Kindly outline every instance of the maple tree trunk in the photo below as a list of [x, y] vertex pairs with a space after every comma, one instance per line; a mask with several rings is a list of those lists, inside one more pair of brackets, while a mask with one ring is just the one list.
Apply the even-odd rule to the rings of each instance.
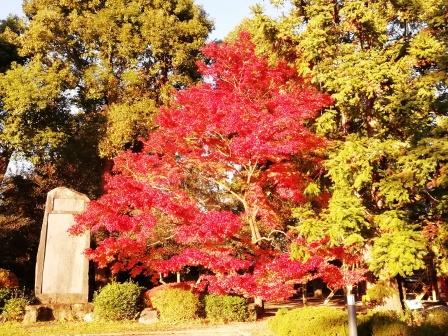
[[256, 212], [250, 209], [246, 209], [246, 212], [250, 213], [248, 220], [251, 232], [251, 239], [253, 244], [255, 244], [259, 242], [261, 238], [261, 235], [259, 231], [258, 227], [256, 223]]
[[306, 293], [307, 295], [307, 288], [306, 284], [302, 284], [302, 300], [303, 306], [306, 306], [307, 304], [307, 298]]
[[327, 297], [324, 301], [324, 305], [328, 304], [333, 296], [334, 296], [335, 292], [336, 291], [331, 290], [331, 291]]

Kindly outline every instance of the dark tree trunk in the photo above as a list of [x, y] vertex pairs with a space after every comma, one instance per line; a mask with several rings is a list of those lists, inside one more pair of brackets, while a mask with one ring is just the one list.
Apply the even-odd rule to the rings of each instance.
[[401, 276], [399, 275], [397, 276], [396, 277], [397, 285], [398, 289], [400, 302], [402, 310], [405, 310], [405, 305], [404, 300], [405, 300], [404, 296], [403, 287], [403, 280]]
[[428, 268], [429, 266], [429, 272], [432, 290], [432, 300], [434, 301], [438, 301], [439, 299], [439, 294], [440, 296], [438, 284], [437, 271], [434, 264], [434, 255], [432, 252], [429, 256], [429, 263]]
[[0, 185], [3, 181], [9, 164], [12, 154], [12, 151], [5, 149], [0, 152]]

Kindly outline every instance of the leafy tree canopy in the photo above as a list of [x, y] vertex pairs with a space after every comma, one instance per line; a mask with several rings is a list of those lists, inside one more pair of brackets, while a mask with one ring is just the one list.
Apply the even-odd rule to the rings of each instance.
[[293, 212], [300, 232], [313, 237], [330, 236], [334, 244], [357, 246], [362, 252], [371, 249], [371, 269], [379, 276], [389, 278], [398, 275], [409, 275], [424, 266], [423, 257], [430, 252], [435, 253], [439, 273], [446, 274], [446, 237], [435, 244], [428, 232], [437, 232], [444, 238], [447, 231], [446, 192], [446, 136], [448, 84], [447, 68], [448, 62], [448, 7], [444, 0], [419, 1], [306, 0], [302, 1], [273, 1], [277, 6], [290, 5], [288, 14], [274, 20], [257, 9], [254, 17], [244, 23], [243, 27], [253, 32], [259, 53], [268, 54], [273, 61], [279, 57], [285, 58], [303, 75], [310, 76], [315, 83], [334, 98], [335, 104], [322, 113], [315, 125], [317, 132], [333, 139], [325, 166], [328, 171], [327, 179], [322, 180], [319, 190], [330, 191], [332, 195], [327, 209], [316, 213], [308, 206], [296, 208]]
[[94, 171], [100, 169], [93, 166], [100, 161], [97, 156], [109, 157], [125, 147], [134, 147], [139, 136], [145, 136], [152, 127], [152, 116], [159, 105], [166, 101], [172, 90], [184, 88], [198, 78], [195, 63], [199, 56], [199, 48], [204, 42], [212, 26], [202, 9], [191, 0], [161, 1], [73, 1], [29, 0], [24, 2], [24, 10], [28, 20], [27, 28], [20, 34], [14, 34], [9, 30], [8, 39], [18, 44], [20, 53], [30, 59], [23, 65], [16, 64], [0, 78], [0, 94], [2, 98], [2, 143], [23, 153], [35, 162], [48, 159], [53, 162], [66, 155], [74, 159], [67, 164], [83, 162]]
[[[356, 282], [363, 273], [344, 274], [327, 263], [332, 260], [346, 257], [342, 250], [325, 250], [325, 240], [312, 245], [302, 244], [308, 257], [292, 260], [288, 252], [292, 243], [300, 237], [287, 233], [290, 206], [300, 204], [310, 199], [306, 192], [307, 186], [320, 173], [318, 152], [323, 148], [324, 140], [307, 130], [306, 124], [324, 107], [331, 103], [330, 97], [317, 91], [292, 68], [281, 62], [270, 66], [265, 58], [256, 56], [248, 34], [242, 34], [234, 43], [210, 44], [202, 50], [207, 59], [199, 68], [206, 81], [178, 93], [170, 104], [162, 108], [156, 119], [159, 128], [150, 135], [142, 153], [126, 152], [115, 158], [115, 171], [109, 179], [107, 193], [98, 200], [90, 203], [88, 211], [79, 217], [72, 230], [75, 234], [89, 229], [101, 236], [98, 247], [90, 251], [89, 256], [103, 267], [111, 266], [114, 271], [125, 270], [133, 274], [158, 272], [165, 273], [181, 271], [186, 267], [197, 266], [204, 270], [198, 282], [213, 292], [229, 292], [267, 298], [284, 298], [290, 295], [293, 282], [305, 281], [314, 277], [324, 277], [335, 288], [339, 288], [346, 282]], [[315, 198], [316, 206], [326, 201]]]

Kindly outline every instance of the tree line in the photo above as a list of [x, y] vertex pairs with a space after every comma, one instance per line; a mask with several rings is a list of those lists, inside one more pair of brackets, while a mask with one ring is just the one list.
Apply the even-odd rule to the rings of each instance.
[[[124, 189], [117, 183], [131, 172], [141, 188], [164, 186], [166, 195], [183, 195], [184, 207], [191, 202], [199, 216], [225, 210], [228, 217], [202, 220], [183, 217], [188, 210], [156, 209], [154, 204], [147, 222], [156, 223], [143, 237], [133, 267], [176, 271], [210, 258], [203, 254], [173, 262], [172, 268], [151, 263], [179, 256], [174, 235], [182, 234], [189, 256], [192, 230], [216, 233], [225, 243], [243, 261], [251, 260], [247, 255], [266, 258], [260, 264], [287, 269], [284, 264], [275, 264], [279, 253], [286, 253], [299, 263], [294, 271], [320, 275], [336, 288], [341, 287], [341, 279], [357, 279], [356, 269], [370, 272], [378, 279], [390, 281], [414, 274], [431, 264], [439, 277], [447, 276], [448, 268], [447, 192], [448, 10], [444, 0], [419, 1], [377, 0], [272, 1], [286, 13], [276, 19], [269, 16], [259, 7], [230, 34], [225, 43], [200, 51], [212, 26], [204, 11], [191, 1], [89, 1], [82, 4], [37, 0], [25, 2], [27, 21], [5, 20], [1, 36], [7, 56], [0, 79], [2, 170], [14, 152], [32, 161], [35, 167], [28, 177], [15, 177], [3, 183], [2, 218], [17, 230], [18, 216], [23, 228], [36, 227], [36, 205], [24, 199], [23, 213], [11, 212], [22, 187], [34, 190], [27, 194], [42, 198], [46, 187], [62, 183], [96, 198], [108, 191], [99, 202]], [[116, 215], [130, 226], [120, 227], [114, 217], [108, 218], [110, 236], [134, 237], [145, 210], [128, 200], [128, 208], [118, 207]], [[309, 106], [314, 108], [305, 119], [274, 118], [276, 111], [298, 115], [291, 106]], [[332, 97], [330, 101], [313, 106], [311, 88]], [[282, 143], [282, 138], [290, 140], [282, 149], [282, 157], [266, 153]], [[224, 233], [212, 229], [214, 223], [228, 223], [233, 229]], [[326, 262], [307, 269], [311, 255], [320, 256]], [[242, 67], [224, 68], [239, 52]], [[291, 82], [308, 92], [298, 99]], [[278, 71], [262, 78], [263, 64]], [[242, 267], [234, 273], [254, 274], [253, 266]], [[148, 254], [148, 244], [156, 243], [157, 250]], [[126, 267], [117, 255], [118, 269]], [[243, 47], [241, 36], [251, 36]], [[201, 74], [212, 83], [201, 84]], [[268, 110], [270, 120], [259, 116]], [[195, 61], [204, 60], [199, 70]], [[234, 159], [237, 152], [245, 161]], [[85, 225], [96, 225], [92, 218]], [[248, 101], [236, 93], [248, 95]], [[340, 278], [329, 279], [336, 272]]]

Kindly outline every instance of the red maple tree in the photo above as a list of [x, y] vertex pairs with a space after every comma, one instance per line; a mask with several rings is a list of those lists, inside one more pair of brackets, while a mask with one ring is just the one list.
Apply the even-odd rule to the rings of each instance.
[[157, 119], [158, 129], [151, 133], [141, 153], [124, 152], [114, 160], [114, 170], [107, 180], [107, 193], [89, 205], [88, 211], [78, 217], [72, 234], [90, 230], [100, 237], [96, 247], [88, 251], [88, 256], [102, 267], [111, 267], [112, 271], [129, 271], [132, 275], [177, 272], [194, 265], [202, 270], [197, 284], [213, 292], [231, 292], [270, 299], [289, 297], [293, 284], [311, 272], [317, 275], [327, 259], [319, 253], [303, 261], [291, 260], [288, 249], [289, 243], [296, 238], [286, 230], [290, 207], [306, 201], [305, 188], [321, 171], [316, 151], [323, 149], [324, 140], [311, 132], [306, 126], [322, 108], [332, 103], [330, 97], [317, 91], [292, 68], [285, 63], [270, 65], [265, 58], [257, 56], [248, 34], [243, 33], [234, 43], [213, 43], [202, 49], [206, 59], [198, 65], [205, 82], [177, 93], [171, 104], [161, 109]]

